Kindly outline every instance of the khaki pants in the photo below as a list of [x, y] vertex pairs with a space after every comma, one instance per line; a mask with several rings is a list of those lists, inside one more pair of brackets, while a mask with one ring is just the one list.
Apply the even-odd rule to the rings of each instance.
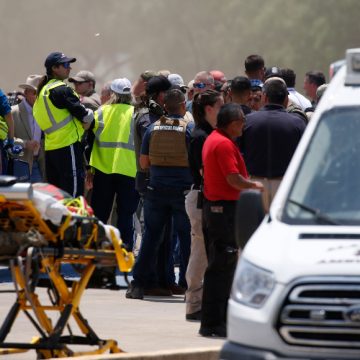
[[265, 212], [268, 213], [272, 201], [276, 193], [281, 182], [282, 178], [267, 178], [252, 176], [251, 179], [262, 183], [264, 187], [264, 190], [262, 194]]
[[208, 264], [202, 228], [202, 210], [197, 208], [197, 204], [198, 190], [192, 190], [186, 195], [185, 203], [186, 211], [190, 220], [191, 226], [191, 251], [186, 274], [186, 279], [188, 287], [185, 295], [186, 301], [186, 314], [191, 314], [200, 310], [201, 308], [203, 289], [203, 282], [204, 274]]

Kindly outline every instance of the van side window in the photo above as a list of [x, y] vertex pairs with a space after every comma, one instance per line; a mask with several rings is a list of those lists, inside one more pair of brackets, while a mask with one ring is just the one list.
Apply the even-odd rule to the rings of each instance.
[[[342, 108], [338, 107], [324, 113], [309, 144], [300, 168], [288, 197], [283, 214], [283, 221], [292, 224], [337, 224], [360, 225], [360, 136], [360, 107], [350, 107]], [[328, 221], [318, 221], [327, 218]]]

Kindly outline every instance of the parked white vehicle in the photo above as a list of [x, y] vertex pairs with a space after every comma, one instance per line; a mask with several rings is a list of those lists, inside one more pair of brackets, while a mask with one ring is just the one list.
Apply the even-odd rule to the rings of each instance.
[[[242, 359], [251, 360], [300, 359], [360, 359], [360, 49], [349, 49], [346, 54], [346, 64], [335, 75], [322, 98], [300, 142], [269, 211], [259, 226], [252, 219], [258, 217], [259, 194], [251, 192], [242, 195], [239, 201], [239, 219], [238, 237], [243, 245], [248, 235], [257, 227], [244, 249], [237, 267], [228, 308], [228, 340], [221, 351], [220, 360]], [[247, 212], [247, 221], [241, 221], [241, 212]]]

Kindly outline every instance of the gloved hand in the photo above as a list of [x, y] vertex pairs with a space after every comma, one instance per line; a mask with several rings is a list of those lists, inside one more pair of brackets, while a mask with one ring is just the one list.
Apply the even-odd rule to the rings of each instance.
[[88, 130], [90, 127], [94, 119], [94, 114], [92, 110], [90, 109], [85, 109], [87, 110], [87, 114], [82, 120], [82, 125], [84, 130]]
[[14, 157], [19, 157], [23, 155], [23, 147], [20, 145], [14, 144], [14, 140], [12, 139], [7, 139], [5, 140], [4, 141], [4, 149], [8, 154], [9, 156]]
[[6, 150], [14, 145], [14, 139], [12, 139], [6, 138], [3, 143], [4, 150]]
[[93, 110], [89, 109], [85, 109], [87, 110], [87, 115], [83, 117], [82, 122], [86, 124], [91, 124], [91, 123], [94, 119], [94, 115]]

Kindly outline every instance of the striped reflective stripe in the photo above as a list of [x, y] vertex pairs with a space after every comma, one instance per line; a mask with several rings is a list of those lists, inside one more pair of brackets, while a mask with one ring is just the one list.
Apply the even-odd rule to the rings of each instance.
[[134, 144], [119, 142], [98, 142], [99, 146], [105, 148], [122, 148], [130, 150], [135, 150]]
[[103, 132], [104, 125], [102, 108], [100, 107], [99, 106], [98, 113], [98, 128], [95, 133], [95, 135], [97, 139], [97, 143], [99, 147], [108, 148], [121, 148], [135, 151], [134, 140], [134, 128], [133, 123], [134, 119], [132, 116], [132, 118], [130, 126], [130, 131], [129, 138], [127, 143], [123, 142], [113, 142], [99, 141], [100, 137], [102, 130]]
[[77, 174], [76, 159], [74, 149], [74, 145], [72, 144], [70, 145], [71, 163], [73, 175], [73, 192], [72, 197], [76, 197], [78, 191], [77, 186], [78, 183]]
[[52, 126], [42, 131], [47, 134], [50, 134], [59, 129], [65, 126], [73, 120], [73, 116], [71, 115], [70, 115], [61, 121], [62, 122], [57, 123], [50, 109], [49, 103], [48, 102], [48, 98], [46, 95], [49, 90], [49, 88], [59, 83], [63, 83], [61, 81], [57, 81], [47, 85], [44, 92], [43, 98], [46, 110]]

